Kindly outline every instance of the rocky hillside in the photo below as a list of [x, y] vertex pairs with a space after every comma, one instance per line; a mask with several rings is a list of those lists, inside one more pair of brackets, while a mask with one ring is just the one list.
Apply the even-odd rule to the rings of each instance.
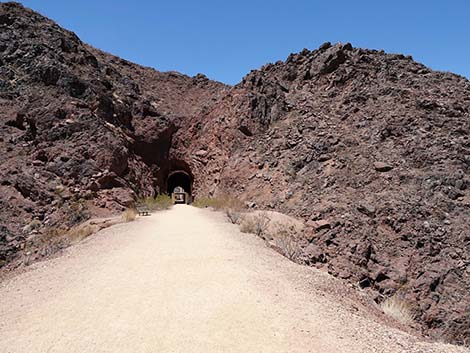
[[139, 195], [155, 195], [163, 186], [164, 175], [173, 162], [168, 159], [171, 137], [186, 117], [209, 108], [226, 89], [225, 85], [210, 81], [202, 75], [191, 78], [178, 73], [163, 73], [139, 66], [87, 46], [76, 35], [61, 28], [51, 21], [15, 3], [1, 3], [0, 8], [0, 145], [2, 151], [0, 175], [0, 264], [7, 262], [30, 236], [41, 232], [42, 227], [50, 228], [59, 225], [71, 226], [91, 216], [124, 209]]
[[[212, 111], [195, 119], [189, 129], [178, 131], [173, 147], [176, 155], [190, 157], [199, 191], [217, 194], [229, 192], [262, 208], [270, 208], [303, 218], [310, 229], [303, 247], [302, 259], [307, 264], [324, 268], [336, 276], [354, 282], [371, 293], [378, 301], [397, 292], [410, 302], [427, 331], [457, 342], [463, 342], [470, 334], [470, 266], [470, 178], [470, 81], [453, 74], [434, 72], [404, 56], [326, 43], [317, 50], [291, 55], [286, 61], [268, 65], [247, 75]], [[178, 137], [198, 141], [185, 151], [178, 142]]]
[[302, 262], [322, 268], [369, 291], [377, 301], [398, 291], [412, 305], [423, 328], [432, 335], [459, 343], [470, 340], [470, 191], [470, 81], [456, 75], [432, 71], [408, 57], [354, 48], [350, 45], [324, 43], [319, 49], [290, 55], [286, 61], [269, 64], [247, 75], [241, 83], [231, 88], [198, 75], [192, 78], [176, 73], [163, 73], [125, 61], [85, 45], [74, 35], [41, 16], [14, 3], [0, 3], [0, 144], [3, 152], [0, 174], [0, 262], [6, 263], [16, 256], [26, 240], [58, 224], [71, 226], [89, 217], [122, 210], [139, 196], [164, 192], [169, 171], [181, 168], [193, 177], [195, 197], [230, 194], [248, 202], [251, 207], [273, 209], [304, 219], [309, 229], [302, 244]]

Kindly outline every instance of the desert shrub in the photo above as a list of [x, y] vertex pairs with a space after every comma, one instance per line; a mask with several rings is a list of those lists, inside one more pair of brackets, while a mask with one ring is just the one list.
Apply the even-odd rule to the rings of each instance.
[[226, 209], [226, 215], [232, 224], [239, 224], [241, 219], [241, 213], [238, 211], [237, 211], [230, 208], [228, 209]]
[[[23, 253], [22, 260], [23, 264], [28, 265], [37, 260], [57, 253], [73, 244], [81, 241], [105, 227], [94, 224], [82, 224], [68, 229], [64, 227], [57, 226], [45, 227], [38, 233], [28, 239], [22, 246]], [[110, 222], [108, 226], [114, 224]]]
[[199, 198], [194, 201], [193, 206], [201, 208], [206, 208], [210, 207], [216, 210], [226, 210], [231, 209], [235, 211], [243, 210], [244, 206], [242, 201], [236, 198], [228, 196], [220, 196], [222, 197], [208, 198]]
[[62, 242], [63, 235], [64, 236], [67, 232], [67, 230], [65, 229], [60, 228], [56, 227], [49, 227], [51, 228], [46, 228], [42, 233], [32, 238], [31, 241], [30, 245], [35, 246], [41, 246], [45, 244], [53, 244], [57, 242]]
[[90, 218], [90, 214], [89, 214], [87, 205], [85, 200], [81, 199], [71, 202], [65, 203], [65, 207], [64, 205], [63, 208], [67, 214], [68, 219], [67, 224], [69, 226], [74, 226], [83, 222]]
[[408, 324], [412, 323], [415, 319], [415, 315], [410, 304], [399, 294], [396, 294], [384, 300], [380, 305], [383, 312], [389, 316], [404, 324]]
[[137, 215], [137, 214], [136, 210], [132, 208], [128, 208], [121, 214], [122, 220], [125, 222], [130, 222], [135, 220]]
[[297, 263], [301, 254], [301, 248], [299, 244], [297, 235], [297, 231], [294, 226], [287, 226], [278, 224], [274, 233], [272, 237], [274, 241], [275, 246], [280, 253], [289, 259]]
[[244, 233], [250, 233], [255, 234], [265, 239], [268, 245], [284, 256], [293, 261], [299, 263], [299, 260], [302, 253], [302, 249], [300, 243], [299, 231], [295, 225], [283, 223], [273, 223], [267, 213], [258, 213], [251, 215], [246, 215], [240, 225], [240, 231]]
[[265, 233], [269, 226], [270, 220], [269, 216], [264, 213], [260, 213], [253, 215], [248, 215], [241, 223], [240, 228], [241, 232], [246, 233], [252, 233], [262, 237]]
[[59, 185], [54, 188], [54, 193], [57, 197], [57, 205], [60, 207], [62, 207], [64, 203], [64, 199], [65, 187], [63, 185]]
[[34, 230], [40, 228], [42, 224], [42, 222], [37, 219], [35, 219], [31, 221], [29, 225], [33, 231]]
[[254, 219], [254, 226], [255, 234], [259, 236], [261, 236], [267, 232], [265, 231], [269, 228], [270, 219], [268, 215], [264, 213], [261, 213], [253, 217]]
[[68, 242], [65, 236], [67, 230], [61, 228], [51, 227], [49, 228], [43, 229], [42, 233], [40, 233], [32, 237], [25, 242], [23, 250], [26, 255], [23, 260], [24, 265], [28, 265], [36, 259], [53, 254], [64, 248], [68, 246]]
[[33, 219], [29, 224], [24, 227], [23, 228], [23, 232], [28, 233], [38, 229], [42, 226], [42, 222], [37, 219]]
[[162, 195], [158, 195], [154, 198], [152, 197], [148, 197], [141, 199], [137, 200], [137, 204], [147, 206], [150, 211], [165, 210], [170, 208], [173, 204], [173, 202], [170, 196], [161, 194]]
[[251, 218], [246, 218], [241, 222], [240, 227], [240, 231], [243, 233], [250, 233], [255, 234], [255, 229], [254, 220]]

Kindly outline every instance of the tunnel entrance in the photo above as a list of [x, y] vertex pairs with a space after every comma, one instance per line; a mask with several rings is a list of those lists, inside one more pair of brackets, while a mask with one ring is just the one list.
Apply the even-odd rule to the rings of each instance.
[[187, 172], [183, 170], [176, 170], [169, 173], [167, 179], [167, 191], [168, 195], [171, 195], [176, 187], [182, 187], [191, 197], [192, 193], [192, 187], [193, 179], [191, 175]]

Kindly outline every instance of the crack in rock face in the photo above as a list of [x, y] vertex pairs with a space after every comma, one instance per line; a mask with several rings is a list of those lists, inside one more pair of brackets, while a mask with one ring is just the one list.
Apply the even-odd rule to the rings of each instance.
[[[306, 226], [301, 237], [302, 263], [318, 267], [358, 286], [379, 302], [397, 293], [410, 304], [424, 332], [458, 344], [470, 341], [470, 226], [468, 211], [470, 204], [470, 81], [457, 75], [433, 71], [405, 56], [356, 48], [348, 44], [323, 44], [319, 49], [290, 55], [286, 61], [266, 65], [248, 74], [239, 84], [231, 87], [199, 75], [190, 77], [174, 72], [163, 73], [139, 66], [86, 45], [75, 35], [38, 14], [15, 3], [1, 3], [0, 8], [0, 145], [2, 152], [0, 175], [0, 266], [7, 268], [21, 260], [28, 241], [55, 228], [67, 229], [91, 217], [121, 212], [140, 198], [169, 192], [178, 185], [195, 197], [233, 196], [259, 209], [272, 209], [302, 219]], [[30, 261], [44, 254], [32, 253]]]

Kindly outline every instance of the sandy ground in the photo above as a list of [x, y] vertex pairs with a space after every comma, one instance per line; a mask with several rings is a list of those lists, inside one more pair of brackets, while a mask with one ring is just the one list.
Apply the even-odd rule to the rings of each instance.
[[389, 328], [345, 300], [338, 300], [338, 295], [350, 296], [350, 290], [337, 290], [339, 282], [322, 272], [294, 264], [270, 249], [257, 237], [239, 232], [237, 227], [226, 222], [224, 215], [187, 206], [176, 206], [171, 210], [140, 218], [135, 222], [113, 226], [71, 248], [61, 257], [32, 265], [31, 269], [0, 284], [0, 352], [70, 352], [150, 353], [163, 352], [257, 352], [261, 353], [298, 352], [468, 352], [462, 348], [428, 343], [396, 329]]

